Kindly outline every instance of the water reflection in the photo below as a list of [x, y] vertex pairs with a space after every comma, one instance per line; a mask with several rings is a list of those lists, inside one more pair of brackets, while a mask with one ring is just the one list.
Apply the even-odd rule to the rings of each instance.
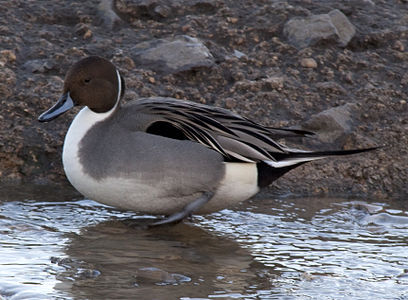
[[248, 251], [242, 248], [235, 242], [227, 238], [218, 237], [207, 232], [198, 227], [187, 224], [180, 224], [176, 226], [151, 229], [147, 230], [140, 226], [142, 222], [137, 220], [127, 219], [102, 222], [94, 226], [83, 228], [80, 233], [70, 237], [70, 241], [64, 251], [69, 260], [59, 264], [67, 269], [59, 275], [59, 279], [64, 283], [56, 285], [56, 289], [67, 290], [74, 295], [80, 295], [86, 298], [104, 299], [143, 299], [147, 294], [149, 299], [178, 299], [182, 297], [204, 297], [218, 290], [229, 290], [237, 292], [244, 292], [246, 287], [256, 276], [251, 269], [252, 258]]
[[130, 299], [272, 299], [315, 298], [338, 299], [339, 295], [347, 299], [405, 299], [408, 295], [408, 204], [404, 201], [362, 201], [320, 198], [287, 199], [267, 198], [257, 199], [236, 210], [227, 210], [205, 217], [196, 217], [190, 222], [171, 227], [164, 227], [146, 230], [143, 225], [149, 220], [145, 217], [118, 211], [88, 200], [71, 201], [81, 198], [71, 190], [26, 186], [22, 188], [0, 188], [0, 298], [11, 299]]

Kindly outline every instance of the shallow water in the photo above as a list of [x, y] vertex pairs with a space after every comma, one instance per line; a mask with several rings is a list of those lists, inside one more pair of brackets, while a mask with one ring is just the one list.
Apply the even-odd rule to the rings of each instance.
[[151, 218], [116, 210], [79, 197], [70, 190], [61, 190], [51, 187], [0, 187], [0, 299], [408, 299], [408, 199], [374, 201], [365, 199], [285, 198], [262, 196], [234, 210], [227, 210], [207, 216], [198, 216], [187, 222], [174, 226], [148, 229], [144, 226]]

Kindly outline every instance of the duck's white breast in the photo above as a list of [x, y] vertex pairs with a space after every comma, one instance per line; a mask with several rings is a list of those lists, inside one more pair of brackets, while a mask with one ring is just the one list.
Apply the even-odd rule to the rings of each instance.
[[163, 197], [158, 189], [153, 186], [149, 186], [138, 181], [137, 178], [106, 177], [101, 179], [96, 179], [88, 174], [81, 163], [80, 152], [81, 141], [85, 136], [91, 127], [109, 117], [111, 112], [105, 113], [95, 113], [85, 106], [74, 119], [69, 129], [65, 138], [62, 157], [64, 170], [69, 181], [77, 190], [85, 196], [93, 200], [109, 205], [120, 208], [153, 213], [164, 213], [170, 209], [171, 200], [167, 208], [160, 199]]

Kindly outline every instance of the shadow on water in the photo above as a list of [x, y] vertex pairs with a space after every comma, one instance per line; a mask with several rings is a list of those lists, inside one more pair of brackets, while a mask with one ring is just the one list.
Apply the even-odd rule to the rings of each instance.
[[58, 275], [62, 283], [56, 285], [56, 289], [65, 290], [73, 295], [82, 296], [89, 299], [145, 299], [178, 299], [182, 297], [205, 297], [217, 291], [233, 290], [244, 293], [246, 288], [256, 277], [251, 265], [255, 264], [249, 252], [232, 240], [210, 234], [198, 227], [187, 224], [180, 224], [175, 226], [150, 229], [140, 228], [141, 221], [129, 219], [117, 221], [106, 221], [90, 227], [83, 228], [79, 235], [71, 236], [70, 241], [64, 251], [68, 259], [57, 259], [57, 263], [66, 268], [65, 272]]
[[240, 299], [340, 299], [403, 299], [408, 296], [408, 203], [402, 200], [360, 201], [331, 198], [280, 198], [260, 197], [234, 210], [227, 210], [207, 216], [197, 216], [191, 221], [174, 226], [146, 229], [144, 225], [152, 218], [112, 209], [89, 200], [82, 200], [75, 191], [48, 187], [4, 187], [0, 188], [0, 282], [0, 298], [9, 299]]

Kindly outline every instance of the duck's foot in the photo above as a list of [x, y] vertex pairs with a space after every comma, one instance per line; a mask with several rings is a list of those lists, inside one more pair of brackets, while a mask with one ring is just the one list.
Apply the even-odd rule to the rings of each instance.
[[150, 228], [151, 227], [168, 224], [172, 224], [177, 223], [181, 221], [185, 218], [189, 216], [200, 208], [205, 204], [213, 197], [214, 193], [210, 192], [205, 192], [198, 198], [184, 207], [181, 211], [175, 213], [159, 221], [149, 224]]

